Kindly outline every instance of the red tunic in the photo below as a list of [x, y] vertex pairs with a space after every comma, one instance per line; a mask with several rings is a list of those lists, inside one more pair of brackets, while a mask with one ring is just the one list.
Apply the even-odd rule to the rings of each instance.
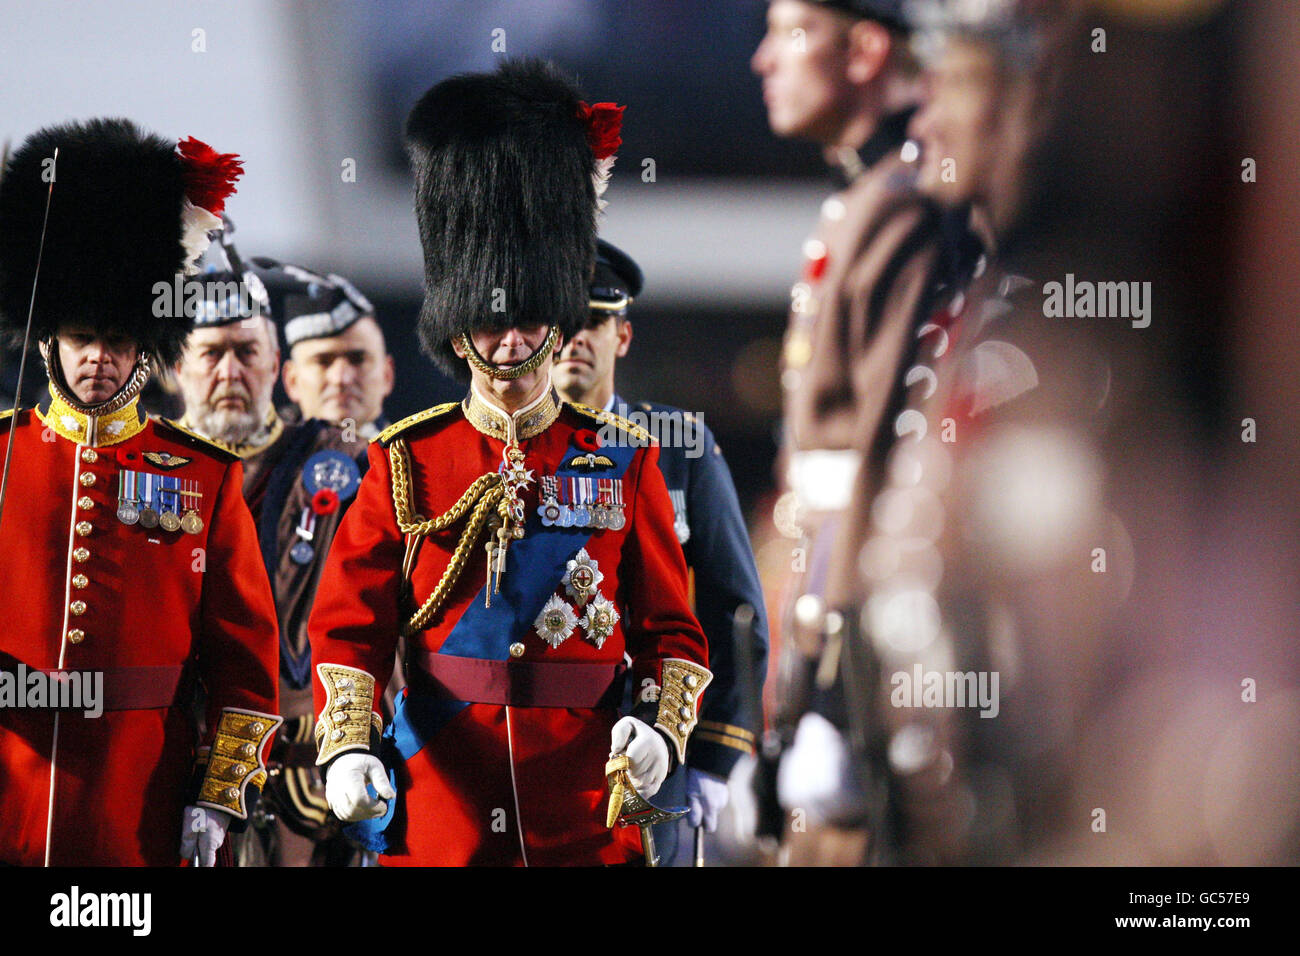
[[[13, 432], [13, 463], [0, 532], [1, 579], [8, 619], [0, 633], [0, 669], [104, 670], [105, 713], [95, 719], [70, 711], [0, 708], [0, 862], [30, 865], [176, 865], [198, 738], [193, 718], [196, 678], [207, 688], [207, 726], [214, 728], [223, 707], [277, 714], [278, 658], [275, 611], [252, 520], [241, 494], [241, 466], [236, 458], [163, 422], [144, 421], [133, 403], [101, 426], [99, 443], [89, 448], [74, 437], [85, 434], [85, 419], [56, 403], [53, 411], [19, 413]], [[197, 485], [203, 529], [197, 534], [124, 524], [116, 517], [121, 470], [173, 475]], [[157, 467], [144, 456], [150, 452], [181, 458], [189, 461], [173, 468]], [[171, 696], [153, 707], [113, 709], [126, 693], [137, 704]], [[10, 419], [0, 422], [0, 457], [10, 441]], [[181, 664], [185, 669], [174, 694], [167, 693]], [[144, 676], [144, 686], [127, 687]]]
[[[399, 805], [385, 865], [544, 864], [596, 864], [634, 861], [641, 855], [636, 828], [612, 832], [605, 825], [607, 798], [604, 774], [617, 707], [537, 707], [472, 702], [458, 711], [420, 750], [396, 768]], [[569, 558], [582, 543], [603, 576], [597, 590], [616, 606], [621, 620], [599, 648], [580, 627], [555, 647], [542, 640], [532, 622], [549, 596], [557, 595], [579, 610], [555, 572], [538, 584], [536, 606], [519, 609], [524, 625], [490, 643], [499, 650], [512, 643], [511, 662], [606, 662], [611, 668], [629, 654], [634, 687], [661, 682], [661, 661], [674, 657], [707, 665], [706, 641], [688, 603], [686, 564], [673, 527], [673, 509], [652, 447], [637, 448], [621, 478], [626, 520], [621, 530], [544, 528], [537, 517], [539, 481], [573, 458], [575, 431], [602, 429], [602, 422], [566, 404], [552, 423], [535, 436], [523, 427], [520, 444], [535, 479], [524, 493], [528, 536], [568, 534]], [[409, 446], [415, 511], [427, 519], [446, 512], [478, 477], [498, 469], [505, 443], [471, 424], [469, 403], [424, 413], [389, 430], [370, 446], [370, 470], [334, 541], [309, 625], [314, 661], [360, 668], [385, 681], [401, 627], [413, 610], [401, 595], [404, 538], [396, 519], [387, 443], [400, 436]], [[441, 612], [409, 642], [413, 651], [440, 651], [464, 614], [483, 599], [487, 560], [480, 540]], [[424, 603], [447, 566], [466, 522], [425, 539], [412, 573], [414, 605]], [[518, 542], [508, 552], [506, 576], [547, 574], [517, 556]], [[317, 713], [326, 702], [324, 686], [316, 681]], [[416, 679], [407, 694], [422, 694]], [[504, 592], [493, 597], [494, 605], [509, 598]], [[458, 656], [475, 657], [460, 644]], [[483, 402], [476, 401], [481, 428]]]

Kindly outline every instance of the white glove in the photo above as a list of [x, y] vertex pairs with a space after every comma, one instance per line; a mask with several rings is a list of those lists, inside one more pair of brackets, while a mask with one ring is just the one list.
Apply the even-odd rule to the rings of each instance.
[[754, 841], [757, 828], [758, 814], [758, 803], [754, 788], [754, 779], [757, 768], [757, 757], [752, 754], [745, 754], [736, 762], [728, 782], [731, 811], [731, 840], [739, 846], [746, 846]]
[[636, 717], [627, 716], [620, 719], [614, 726], [611, 733], [611, 758], [625, 752], [629, 758], [628, 776], [632, 785], [642, 797], [649, 799], [660, 789], [668, 773], [670, 760], [667, 742], [658, 732]]
[[[344, 822], [355, 822], [382, 817], [387, 811], [387, 804], [383, 801], [395, 798], [396, 794], [389, 782], [386, 770], [377, 757], [367, 753], [350, 752], [340, 756], [330, 764], [326, 774], [326, 796], [328, 804], [336, 816]], [[367, 791], [367, 783], [373, 786], [380, 798], [372, 798]]]
[[703, 825], [706, 832], [716, 833], [720, 811], [728, 804], [729, 794], [727, 781], [714, 774], [688, 767], [686, 796], [689, 805], [688, 824], [693, 828]]
[[217, 852], [224, 842], [232, 817], [224, 811], [190, 805], [184, 808], [180, 851], [182, 859], [192, 860], [197, 852], [199, 858], [197, 865], [205, 867], [214, 867]]
[[866, 799], [852, 774], [849, 751], [845, 741], [834, 725], [820, 715], [810, 712], [801, 718], [792, 744], [782, 757], [777, 777], [777, 792], [780, 805], [793, 812], [803, 811], [809, 822], [820, 823], [852, 818], [866, 809]]

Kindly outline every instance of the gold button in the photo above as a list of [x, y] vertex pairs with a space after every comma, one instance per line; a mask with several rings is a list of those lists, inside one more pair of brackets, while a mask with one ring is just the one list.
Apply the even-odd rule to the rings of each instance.
[[94, 506], [94, 500], [88, 496], [82, 496], [78, 501], [78, 506], [84, 510], [91, 510]]
[[68, 632], [67, 637], [70, 643], [75, 644], [79, 644], [85, 639], [85, 634], [83, 630], [79, 629], [73, 629]]
[[88, 586], [89, 580], [87, 576], [83, 574], [73, 575], [72, 582], [73, 587], [79, 589], [83, 589]]
[[73, 615], [79, 616], [85, 613], [87, 606], [85, 602], [80, 600], [71, 602], [69, 609]]
[[258, 720], [249, 725], [249, 731], [256, 735], [261, 735], [265, 729], [264, 724]]
[[241, 755], [252, 758], [255, 754], [257, 748], [251, 743], [245, 743], [240, 748]]
[[691, 709], [688, 707], [682, 706], [684, 707], [679, 708], [679, 715], [684, 719], [688, 720], [693, 716]]
[[334, 713], [334, 718], [337, 723], [346, 723], [349, 719], [349, 714], [345, 711], [340, 710]]
[[339, 729], [332, 732], [331, 739], [335, 741], [340, 740], [344, 737], [344, 732], [340, 729]]
[[680, 723], [677, 725], [677, 729], [680, 734], [685, 734], [689, 729], [688, 723]]
[[78, 547], [73, 552], [74, 559], [79, 563], [84, 563], [90, 559], [90, 553], [88, 549], [84, 547]]
[[81, 461], [88, 463], [93, 463], [97, 461], [98, 456], [96, 451], [91, 448], [84, 448], [81, 453]]
[[90, 472], [81, 473], [80, 480], [79, 478], [81, 484], [86, 487], [90, 487], [94, 485], [97, 479], [95, 474]]
[[247, 768], [242, 764], [235, 764], [230, 771], [232, 776], [236, 779], [242, 778], [243, 776], [247, 774]]
[[84, 537], [89, 535], [93, 530], [93, 524], [88, 521], [77, 522], [75, 527], [76, 533], [80, 536]]
[[225, 796], [232, 801], [238, 801], [240, 794], [239, 788], [230, 787], [225, 792]]
[[688, 675], [684, 679], [685, 686], [692, 689], [697, 685], [698, 681], [695, 675]]
[[509, 651], [510, 656], [516, 658], [521, 657], [525, 652], [525, 648], [524, 644], [517, 642], [510, 644]]

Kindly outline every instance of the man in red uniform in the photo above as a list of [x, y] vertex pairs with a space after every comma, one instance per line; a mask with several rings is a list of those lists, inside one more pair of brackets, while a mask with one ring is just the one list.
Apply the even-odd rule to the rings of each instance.
[[[443, 368], [471, 381], [466, 400], [426, 410], [385, 430], [370, 447], [370, 468], [333, 544], [310, 623], [320, 744], [330, 804], [390, 865], [435, 864], [557, 865], [632, 862], [641, 856], [635, 830], [607, 830], [604, 765], [611, 752], [628, 754], [633, 785], [650, 797], [683, 754], [709, 674], [704, 638], [688, 604], [685, 562], [674, 532], [672, 505], [647, 434], [610, 413], [560, 402], [550, 383], [550, 367], [556, 345], [584, 319], [595, 248], [596, 179], [608, 173], [620, 111], [609, 103], [588, 108], [570, 82], [549, 64], [507, 62], [495, 74], [454, 77], [429, 90], [411, 113], [406, 134], [417, 181], [417, 208], [426, 262], [426, 299], [420, 325], [421, 344]], [[386, 676], [399, 634], [407, 636], [407, 689], [381, 742], [374, 678]], [[633, 715], [618, 717], [626, 653], [637, 698]]]
[[[122, 120], [99, 120], [40, 130], [15, 155], [0, 186], [0, 304], [5, 332], [22, 340], [32, 288], [36, 287], [30, 334], [39, 344], [49, 377], [48, 397], [0, 423], [0, 453], [12, 452], [0, 527], [4, 605], [18, 609], [0, 635], [0, 670], [55, 688], [51, 670], [102, 674], [102, 713], [0, 698], [0, 862], [25, 865], [173, 865], [196, 854], [211, 865], [232, 821], [244, 820], [265, 779], [265, 751], [278, 723], [275, 612], [252, 521], [241, 497], [239, 460], [176, 426], [147, 419], [137, 400], [152, 367], [176, 360], [190, 321], [156, 296], [155, 284], [167, 290], [213, 223], [238, 171], [235, 162], [190, 139], [179, 148]], [[201, 748], [192, 715], [198, 681], [206, 688], [206, 731]]]

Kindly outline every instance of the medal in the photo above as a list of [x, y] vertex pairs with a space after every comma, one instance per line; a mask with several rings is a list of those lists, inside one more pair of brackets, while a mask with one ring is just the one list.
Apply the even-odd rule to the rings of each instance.
[[595, 560], [591, 558], [584, 547], [578, 551], [574, 558], [568, 561], [562, 581], [568, 594], [581, 609], [596, 592], [597, 587], [604, 577]]
[[611, 479], [612, 486], [611, 491], [613, 503], [608, 526], [610, 530], [619, 531], [625, 526], [626, 520], [622, 492], [621, 479]]
[[185, 498], [186, 512], [181, 521], [182, 530], [190, 534], [199, 534], [203, 528], [203, 522], [199, 514], [197, 499], [201, 496], [197, 489], [197, 481], [187, 481], [183, 483], [186, 489], [183, 494]]
[[303, 512], [295, 532], [301, 540], [297, 541], [290, 550], [290, 558], [299, 565], [305, 565], [312, 561], [315, 552], [313, 544], [316, 521], [316, 513], [308, 506]]
[[138, 517], [139, 523], [143, 528], [152, 529], [158, 527], [160, 518], [158, 512], [154, 507], [155, 502], [154, 497], [158, 476], [150, 473], [139, 473], [139, 478], [143, 479], [142, 500], [142, 506], [139, 510]]
[[181, 520], [179, 514], [179, 480], [173, 476], [159, 476], [161, 482], [159, 523], [166, 532], [177, 532], [181, 526]]
[[117, 518], [124, 524], [129, 526], [137, 523], [140, 517], [136, 502], [135, 486], [136, 482], [136, 472], [124, 469], [119, 475], [119, 504], [117, 510]]
[[670, 489], [670, 496], [674, 509], [674, 530], [679, 543], [684, 545], [690, 539], [690, 530], [686, 515], [686, 504], [685, 491], [681, 489]]

